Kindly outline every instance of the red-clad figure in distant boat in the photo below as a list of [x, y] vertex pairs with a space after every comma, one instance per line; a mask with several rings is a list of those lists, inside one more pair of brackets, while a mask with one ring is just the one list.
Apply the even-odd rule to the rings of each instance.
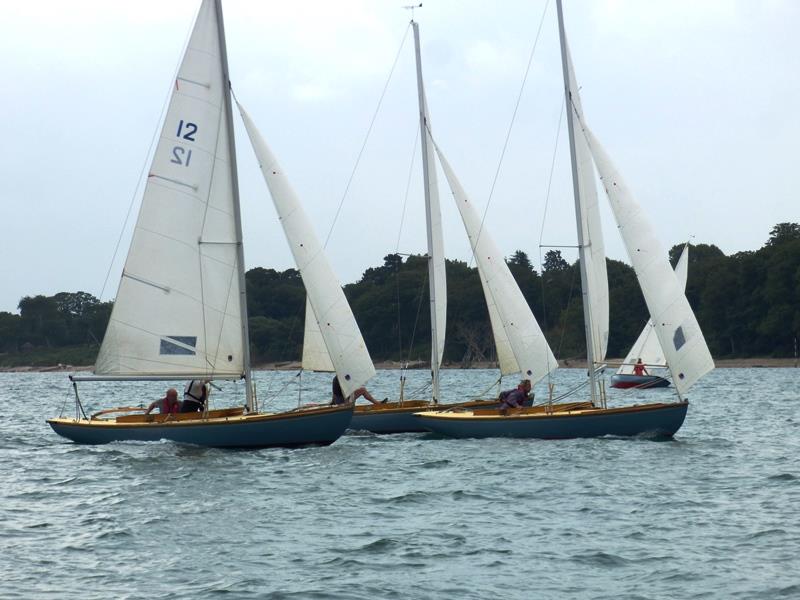
[[648, 371], [643, 363], [641, 358], [638, 358], [637, 363], [633, 367], [634, 375], [638, 376], [649, 375]]

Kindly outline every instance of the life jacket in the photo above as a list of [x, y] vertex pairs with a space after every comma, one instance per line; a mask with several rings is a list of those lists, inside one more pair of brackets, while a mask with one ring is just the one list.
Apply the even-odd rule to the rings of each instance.
[[202, 406], [204, 404], [205, 386], [201, 380], [191, 380], [186, 385], [184, 391], [184, 400], [189, 399], [196, 402]]

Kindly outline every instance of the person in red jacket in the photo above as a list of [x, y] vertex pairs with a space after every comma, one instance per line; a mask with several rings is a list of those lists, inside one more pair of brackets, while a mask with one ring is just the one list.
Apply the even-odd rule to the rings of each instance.
[[638, 376], [649, 375], [648, 371], [643, 363], [641, 358], [639, 358], [636, 363], [633, 367], [634, 375]]
[[150, 404], [145, 414], [149, 415], [155, 408], [158, 408], [161, 414], [175, 414], [179, 412], [180, 408], [180, 403], [178, 399], [178, 395], [177, 390], [171, 388], [167, 390], [165, 397], [155, 401]]

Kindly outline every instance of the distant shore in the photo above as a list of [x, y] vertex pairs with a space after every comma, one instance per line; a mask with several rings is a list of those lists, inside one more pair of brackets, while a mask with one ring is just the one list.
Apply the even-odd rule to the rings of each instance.
[[[752, 358], [715, 359], [716, 368], [794, 368], [798, 366], [798, 361], [794, 358], [767, 358], [756, 357]], [[32, 366], [0, 367], [0, 372], [67, 372], [90, 371], [92, 366], [79, 366], [58, 364], [51, 366]], [[293, 371], [301, 370], [300, 362], [286, 362], [264, 363], [254, 365], [253, 370], [264, 371], [278, 370]], [[482, 362], [475, 362], [466, 367], [460, 364], [449, 364], [443, 365], [443, 369], [460, 369], [464, 368], [477, 369], [497, 369], [497, 363], [492, 361], [484, 361]], [[560, 360], [558, 365], [562, 368], [586, 368], [586, 362], [582, 360]], [[394, 361], [382, 361], [374, 363], [377, 370], [396, 369], [401, 368], [401, 363]], [[428, 365], [422, 362], [408, 364], [408, 369], [429, 369]], [[608, 359], [609, 368], [615, 368], [623, 359]]]

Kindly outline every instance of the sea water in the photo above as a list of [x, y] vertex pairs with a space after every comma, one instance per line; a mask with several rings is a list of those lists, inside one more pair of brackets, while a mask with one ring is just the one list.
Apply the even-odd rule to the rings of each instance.
[[[426, 434], [372, 435], [364, 432], [348, 434], [330, 447], [227, 452], [166, 442], [78, 446], [52, 433], [44, 418], [74, 412], [73, 392], [64, 374], [0, 374], [0, 598], [10, 598], [615, 598], [800, 598], [800, 369], [718, 369], [693, 388], [686, 422], [672, 441], [612, 438], [555, 441], [519, 440], [449, 440]], [[260, 371], [256, 375], [260, 402], [273, 411], [330, 398], [330, 376]], [[79, 388], [87, 412], [160, 398], [168, 383], [86, 384]], [[457, 401], [495, 390], [495, 371], [448, 370], [442, 373], [443, 401]], [[673, 399], [671, 390], [610, 394], [611, 405]], [[397, 396], [399, 372], [382, 370], [369, 385], [376, 397]], [[212, 395], [213, 407], [241, 403], [242, 384], [224, 383]], [[566, 368], [555, 373], [556, 393], [580, 384], [586, 374]], [[425, 384], [426, 372], [413, 370], [405, 387], [409, 396]]]

